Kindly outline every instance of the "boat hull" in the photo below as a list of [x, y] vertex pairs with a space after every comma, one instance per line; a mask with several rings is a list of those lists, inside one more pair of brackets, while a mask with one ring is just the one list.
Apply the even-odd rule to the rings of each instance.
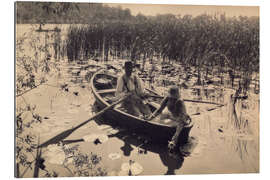
[[[162, 124], [152, 123], [144, 120], [127, 114], [117, 109], [113, 108], [109, 110], [102, 115], [103, 120], [109, 124], [122, 127], [126, 129], [132, 133], [134, 133], [147, 136], [153, 142], [160, 143], [164, 144], [163, 143], [167, 144], [171, 139], [176, 131], [176, 127], [161, 125]], [[178, 143], [179, 144], [185, 144], [188, 140], [189, 135], [191, 128], [192, 130], [193, 125], [188, 125], [190, 126], [184, 127], [179, 136]], [[104, 101], [98, 94], [94, 85], [93, 80], [92, 83], [92, 90], [97, 104], [100, 109], [102, 109], [108, 106], [109, 104]], [[93, 77], [94, 78], [95, 74]]]

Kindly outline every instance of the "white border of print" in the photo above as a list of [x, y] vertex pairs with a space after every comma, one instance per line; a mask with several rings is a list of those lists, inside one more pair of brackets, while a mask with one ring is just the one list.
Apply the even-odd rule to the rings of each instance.
[[[269, 66], [270, 68], [270, 59], [267, 51], [269, 51], [269, 47], [268, 43], [270, 39], [269, 35], [270, 30], [268, 21], [270, 5], [269, 1], [244, 0], [162, 0], [96, 0], [92, 1], [88, 0], [81, 0], [78, 2], [93, 2], [116, 3], [144, 3], [167, 4], [178, 4], [201, 5], [237, 5], [260, 6], [260, 22], [261, 26], [260, 29], [261, 33], [260, 39], [261, 45], [260, 43], [261, 54], [260, 58], [261, 96], [261, 102], [260, 109], [261, 109], [260, 120], [260, 174], [237, 174], [215, 175], [190, 175], [186, 175], [181, 177], [194, 180], [196, 178], [205, 179], [209, 180], [218, 178], [222, 180], [233, 178], [249, 180], [250, 179], [264, 179], [268, 176], [269, 170], [267, 163], [269, 162], [269, 146], [267, 136], [269, 136], [269, 119], [267, 119], [268, 111], [269, 90], [269, 82], [267, 79], [270, 75]], [[1, 36], [1, 76], [1, 123], [1, 158], [0, 177], [4, 179], [15, 179], [14, 176], [14, 1], [1, 1]], [[167, 178], [175, 180], [181, 178], [178, 176], [142, 176], [138, 177], [129, 177], [129, 179], [155, 179], [160, 180], [164, 178]], [[127, 178], [128, 177], [106, 177], [106, 179], [115, 180]], [[90, 179], [88, 178], [75, 178], [70, 179]], [[60, 180], [71, 178], [56, 178]], [[93, 179], [99, 179], [101, 178], [94, 177]], [[76, 2], [74, 1], [65, 1], [68, 2]], [[42, 179], [50, 179], [48, 178], [39, 178]]]

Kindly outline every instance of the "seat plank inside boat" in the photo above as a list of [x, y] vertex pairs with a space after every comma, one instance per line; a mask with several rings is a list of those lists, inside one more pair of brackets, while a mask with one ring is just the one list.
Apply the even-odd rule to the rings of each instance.
[[102, 90], [97, 90], [97, 93], [102, 94], [112, 93], [116, 92], [116, 89], [104, 89]]
[[151, 101], [152, 102], [147, 102], [147, 104], [148, 104], [156, 109], [158, 109], [160, 105], [158, 103]]

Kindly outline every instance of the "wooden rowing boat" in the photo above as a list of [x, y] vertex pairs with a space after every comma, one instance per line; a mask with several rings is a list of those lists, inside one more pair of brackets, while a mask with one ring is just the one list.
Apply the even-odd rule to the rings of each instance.
[[[162, 122], [157, 118], [153, 120], [149, 121], [143, 119], [132, 115], [127, 112], [119, 107], [116, 107], [104, 113], [103, 119], [105, 119], [112, 124], [119, 126], [124, 127], [132, 132], [140, 133], [147, 136], [151, 138], [152, 141], [160, 143], [167, 143], [171, 139], [174, 134], [176, 130], [176, 123], [169, 120]], [[114, 95], [116, 90], [117, 78], [116, 76], [108, 74], [104, 72], [96, 72], [92, 77], [90, 83], [91, 88], [97, 103], [99, 107], [104, 108], [109, 106], [114, 101], [112, 101], [115, 97]], [[152, 112], [159, 106], [161, 99], [153, 97], [158, 95], [158, 93], [148, 90], [150, 94], [155, 95], [147, 100], [147, 104], [150, 108]], [[190, 124], [183, 129], [179, 137], [179, 143], [182, 144], [186, 143], [188, 139], [190, 130], [194, 125]]]

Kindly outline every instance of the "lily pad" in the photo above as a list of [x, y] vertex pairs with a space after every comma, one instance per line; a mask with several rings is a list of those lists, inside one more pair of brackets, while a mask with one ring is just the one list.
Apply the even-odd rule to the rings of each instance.
[[99, 139], [101, 143], [103, 143], [107, 141], [108, 141], [109, 138], [108, 137], [106, 134], [99, 134], [98, 139]]
[[108, 129], [112, 127], [108, 125], [101, 125], [97, 127], [99, 128], [97, 129], [101, 130]]
[[51, 144], [47, 146], [48, 151], [54, 152], [52, 151], [62, 151], [61, 147], [56, 144]]
[[121, 130], [115, 129], [114, 129], [107, 131], [107, 133], [108, 135], [112, 135], [116, 134]]
[[98, 137], [98, 135], [96, 134], [89, 134], [91, 135], [87, 135], [83, 137], [83, 140], [86, 142], [94, 142]]
[[98, 139], [100, 143], [103, 143], [107, 141], [108, 140], [108, 136], [105, 134], [89, 134], [91, 135], [87, 135], [83, 137], [83, 140], [86, 142], [93, 142], [93, 143], [97, 141]]

